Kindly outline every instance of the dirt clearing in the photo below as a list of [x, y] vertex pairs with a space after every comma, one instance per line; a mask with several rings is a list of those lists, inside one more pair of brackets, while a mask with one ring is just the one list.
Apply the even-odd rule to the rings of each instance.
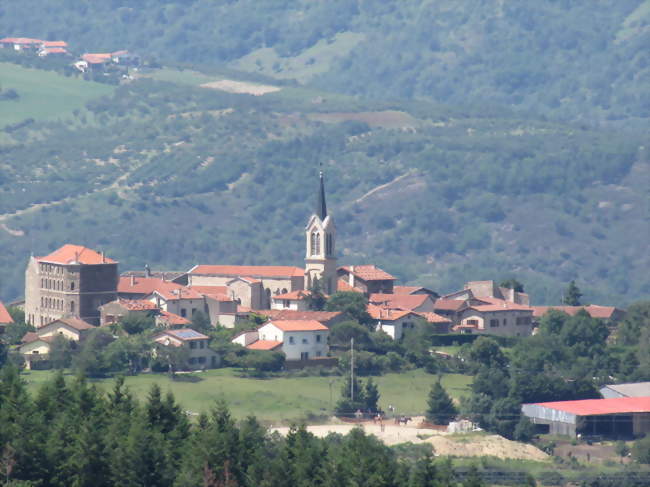
[[256, 96], [261, 96], [270, 93], [276, 92], [281, 90], [281, 88], [276, 86], [257, 84], [246, 82], [230, 80], [225, 79], [218, 81], [201, 84], [200, 86], [204, 88], [216, 89], [237, 94], [250, 94]]
[[[414, 425], [400, 426], [390, 423], [385, 423], [383, 432], [380, 425], [371, 423], [362, 423], [358, 425], [368, 434], [372, 434], [388, 445], [410, 442], [415, 443], [428, 443], [432, 445], [436, 455], [467, 457], [492, 456], [504, 459], [519, 459], [541, 461], [545, 461], [549, 459], [548, 455], [531, 445], [511, 441], [497, 435], [489, 435], [482, 433], [466, 434], [451, 434], [434, 430], [416, 427], [421, 421], [415, 420]], [[331, 424], [327, 425], [315, 425], [307, 426], [308, 431], [319, 437], [324, 437], [331, 433], [346, 434], [357, 425], [351, 424]], [[285, 436], [290, 429], [286, 427], [271, 429]]]

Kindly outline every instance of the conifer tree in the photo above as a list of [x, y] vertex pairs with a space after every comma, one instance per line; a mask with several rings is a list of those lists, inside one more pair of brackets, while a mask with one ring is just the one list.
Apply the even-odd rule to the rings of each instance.
[[426, 412], [426, 418], [436, 424], [444, 425], [448, 424], [458, 413], [457, 409], [454, 404], [451, 398], [442, 386], [439, 381], [433, 385], [429, 394], [428, 403], [428, 408]]
[[581, 304], [580, 298], [582, 297], [582, 294], [575, 282], [573, 279], [569, 284], [565, 292], [563, 300], [563, 304], [570, 306], [580, 306]]
[[376, 413], [378, 410], [378, 403], [380, 396], [377, 386], [370, 377], [366, 382], [364, 395], [365, 405], [365, 409], [372, 414]]

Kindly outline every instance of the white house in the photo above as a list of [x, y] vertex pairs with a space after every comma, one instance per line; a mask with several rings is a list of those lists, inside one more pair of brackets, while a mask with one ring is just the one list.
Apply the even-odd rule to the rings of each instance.
[[394, 339], [397, 340], [401, 339], [406, 331], [415, 328], [415, 323], [419, 320], [424, 321], [423, 318], [414, 312], [406, 310], [389, 309], [369, 304], [367, 310], [370, 315], [376, 322], [376, 330], [384, 332]]
[[506, 336], [528, 336], [532, 334], [533, 326], [533, 310], [530, 306], [521, 305], [507, 301], [494, 298], [480, 298], [485, 304], [470, 305], [459, 311], [459, 323], [453, 327], [454, 331], [464, 333], [488, 334]]
[[209, 348], [209, 337], [190, 328], [185, 328], [181, 329], [168, 329], [154, 336], [152, 340], [160, 346], [169, 347], [177, 347], [187, 350], [187, 361], [190, 369], [211, 368], [218, 367], [220, 362], [219, 356], [216, 352]]
[[310, 291], [300, 290], [276, 295], [271, 297], [271, 309], [276, 309], [281, 310], [286, 309], [300, 311], [309, 311], [309, 301]]
[[329, 352], [329, 329], [320, 322], [313, 320], [277, 320], [268, 322], [255, 331], [243, 332], [233, 338], [232, 342], [242, 345], [249, 349], [266, 350], [279, 350], [284, 353], [287, 361], [309, 360], [315, 358], [326, 357]]

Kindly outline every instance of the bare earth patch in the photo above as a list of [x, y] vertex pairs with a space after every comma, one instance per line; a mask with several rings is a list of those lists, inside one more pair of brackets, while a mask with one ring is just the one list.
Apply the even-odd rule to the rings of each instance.
[[[432, 445], [436, 455], [466, 457], [492, 456], [504, 459], [519, 459], [539, 461], [545, 461], [549, 459], [548, 455], [532, 445], [511, 441], [497, 435], [475, 434], [462, 434], [456, 435], [431, 429], [419, 428], [420, 421], [414, 418], [413, 425], [396, 425], [391, 422], [385, 422], [383, 432], [380, 425], [371, 423], [362, 423], [358, 425], [368, 434], [372, 434], [389, 446], [407, 442], [418, 443], [428, 443]], [[356, 425], [350, 424], [307, 425], [308, 431], [319, 437], [324, 437], [331, 433], [336, 433], [344, 435], [351, 431]], [[289, 428], [285, 427], [271, 429], [283, 435], [288, 434]]]
[[219, 81], [211, 82], [199, 85], [204, 88], [216, 89], [237, 94], [250, 94], [256, 96], [261, 96], [270, 93], [276, 92], [282, 90], [278, 86], [266, 85], [224, 79]]

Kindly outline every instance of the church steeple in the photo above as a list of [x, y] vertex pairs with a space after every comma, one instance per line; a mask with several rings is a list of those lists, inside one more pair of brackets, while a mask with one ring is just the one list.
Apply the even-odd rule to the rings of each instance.
[[323, 222], [327, 216], [327, 209], [325, 195], [324, 182], [324, 178], [323, 173], [324, 172], [320, 171], [320, 185], [318, 199], [317, 209], [316, 213]]
[[336, 231], [332, 217], [327, 211], [323, 171], [319, 175], [319, 188], [316, 211], [311, 217], [305, 230], [306, 243], [305, 270], [305, 288], [311, 289], [317, 279], [323, 291], [328, 294], [336, 292], [337, 286], [337, 276], [335, 242]]

